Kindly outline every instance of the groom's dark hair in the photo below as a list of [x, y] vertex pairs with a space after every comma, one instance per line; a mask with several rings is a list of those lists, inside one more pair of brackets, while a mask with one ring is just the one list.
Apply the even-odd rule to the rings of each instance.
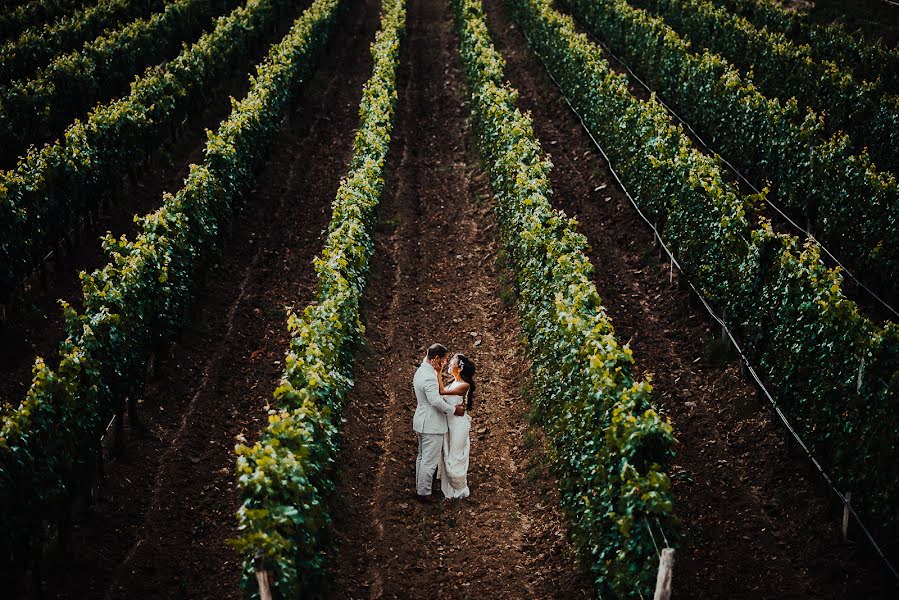
[[437, 357], [444, 357], [448, 354], [448, 350], [442, 344], [436, 343], [430, 346], [427, 351], [427, 356], [428, 360], [432, 360]]

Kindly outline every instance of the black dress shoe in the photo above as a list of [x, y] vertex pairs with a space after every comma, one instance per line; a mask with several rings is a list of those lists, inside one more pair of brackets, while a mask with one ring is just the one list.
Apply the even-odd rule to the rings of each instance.
[[433, 504], [439, 502], [439, 497], [432, 495], [421, 495], [416, 493], [415, 496], [418, 501], [425, 504]]

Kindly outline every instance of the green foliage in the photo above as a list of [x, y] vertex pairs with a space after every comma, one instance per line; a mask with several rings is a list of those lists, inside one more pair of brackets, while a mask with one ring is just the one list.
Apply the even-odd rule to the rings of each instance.
[[169, 58], [181, 49], [184, 42], [200, 35], [216, 16], [234, 7], [240, 0], [177, 0], [146, 19], [137, 19], [124, 27], [100, 36], [75, 51], [59, 56], [28, 79], [14, 81], [0, 88], [0, 156], [3, 164], [10, 164], [28, 144], [38, 145], [51, 139], [75, 117], [83, 114], [99, 100], [117, 96], [126, 91], [133, 76], [149, 66]]
[[771, 178], [778, 205], [798, 221], [810, 223], [815, 235], [862, 279], [892, 296], [899, 296], [899, 246], [891, 241], [899, 238], [899, 183], [891, 174], [878, 172], [865, 155], [855, 155], [847, 136], [826, 137], [821, 120], [813, 113], [801, 111], [794, 99], [785, 103], [768, 99], [721, 57], [705, 52], [697, 52], [659, 18], [629, 6], [625, 0], [563, 0], [579, 21], [600, 36], [690, 121], [709, 137], [712, 146], [759, 181]]
[[733, 187], [725, 183], [715, 162], [692, 148], [681, 130], [672, 126], [663, 108], [653, 99], [643, 103], [629, 93], [626, 78], [612, 72], [600, 49], [577, 31], [572, 20], [552, 9], [549, 0], [509, 0], [536, 53], [543, 59], [606, 152], [643, 211], [654, 219], [693, 284], [720, 309], [776, 396], [776, 400], [818, 460], [830, 471], [840, 489], [864, 495], [855, 505], [882, 542], [899, 539], [899, 514], [889, 508], [899, 494], [899, 410], [899, 328], [890, 322], [882, 328], [860, 314], [856, 305], [843, 296], [841, 274], [822, 265], [816, 245], [801, 246], [795, 237], [775, 234], [766, 222], [754, 229], [756, 197], [741, 198]]
[[101, 427], [126, 395], [142, 384], [147, 358], [176, 333], [203, 267], [213, 257], [221, 224], [228, 219], [233, 207], [254, 185], [254, 174], [271, 146], [270, 141], [325, 43], [340, 0], [318, 0], [298, 19], [285, 39], [271, 48], [265, 61], [261, 63], [247, 95], [214, 134], [210, 131], [203, 164], [193, 165], [184, 185], [175, 195], [166, 195], [160, 210], [138, 219], [139, 233], [133, 241], [108, 237], [103, 242], [111, 262], [95, 272], [83, 275], [83, 314], [66, 307], [67, 337], [60, 346], [60, 366], [54, 372], [39, 359], [35, 365], [33, 382], [24, 401], [18, 407], [5, 411], [0, 422], [0, 475], [0, 553], [6, 565], [14, 565], [18, 572], [43, 542], [49, 525], [57, 523], [70, 508], [70, 497], [89, 478], [86, 473], [93, 457], [97, 457]]
[[276, 409], [271, 411], [268, 425], [254, 446], [237, 445], [237, 470], [243, 505], [238, 512], [240, 536], [233, 544], [244, 554], [245, 587], [256, 595], [253, 561], [259, 552], [276, 574], [275, 585], [280, 597], [291, 598], [316, 587], [324, 571], [322, 549], [325, 526], [329, 523], [329, 496], [332, 491], [339, 416], [352, 383], [352, 354], [365, 335], [360, 313], [373, 245], [376, 211], [384, 184], [383, 173], [389, 147], [396, 101], [396, 82], [400, 41], [406, 22], [405, 0], [386, 0], [382, 8], [381, 27], [372, 46], [373, 74], [364, 87], [359, 111], [360, 121], [347, 177], [342, 181], [335, 200], [323, 254], [314, 262], [318, 278], [317, 299], [300, 314], [291, 313], [288, 322], [291, 339], [281, 383], [274, 393]]
[[221, 77], [231, 69], [234, 62], [249, 54], [254, 44], [264, 38], [265, 30], [287, 13], [295, 0], [247, 0], [246, 5], [217, 20], [215, 29], [203, 35], [193, 46], [187, 47], [172, 61], [152, 68], [132, 83], [130, 95], [93, 109], [84, 121], [76, 120], [59, 140], [40, 149], [32, 148], [14, 170], [0, 173], [0, 300], [17, 292], [23, 280], [39, 267], [44, 256], [65, 238], [86, 212], [97, 207], [103, 198], [111, 195], [126, 172], [136, 172], [141, 165], [189, 113], [200, 110], [206, 96]]
[[650, 402], [651, 382], [634, 378], [631, 350], [619, 343], [589, 275], [592, 269], [586, 254], [586, 240], [564, 214], [553, 210], [550, 203], [549, 163], [535, 138], [530, 119], [515, 107], [517, 92], [503, 83], [503, 60], [491, 44], [480, 0], [454, 0], [463, 64], [470, 88], [472, 117], [497, 202], [502, 241], [518, 293], [518, 305], [537, 390], [535, 417], [544, 426], [552, 445], [551, 458], [560, 479], [562, 506], [572, 521], [576, 545], [593, 572], [599, 595], [638, 598], [640, 591], [651, 595], [658, 562], [647, 523], [658, 519], [670, 540], [676, 530], [667, 467], [673, 455], [674, 440], [670, 424], [656, 413]]
[[813, 55], [820, 60], [831, 61], [847, 69], [851, 69], [857, 78], [869, 81], [880, 79], [885, 89], [893, 93], [899, 92], [899, 48], [890, 49], [879, 39], [869, 42], [861, 32], [847, 30], [845, 26], [837, 22], [821, 24], [813, 21], [797, 11], [788, 9], [774, 0], [712, 0], [718, 5], [726, 7], [759, 27], [784, 34], [797, 43], [808, 45]]
[[[31, 0], [26, 3], [21, 3], [0, 13], [0, 37], [7, 38], [18, 34], [24, 30], [42, 25], [76, 10], [85, 4], [89, 4], [88, 0]], [[10, 0], [9, 4], [15, 4], [18, 0]]]
[[0, 54], [4, 57], [0, 64], [0, 81], [5, 82], [11, 79], [27, 76], [35, 69], [48, 63], [56, 55], [73, 49], [127, 20], [138, 18], [162, 7], [166, 0], [101, 0], [99, 3], [87, 6], [70, 15], [64, 15], [51, 24], [33, 26], [23, 31], [16, 37], [8, 41], [0, 47]]
[[892, 113], [896, 107], [896, 97], [886, 93], [879, 81], [867, 82], [855, 80], [851, 73], [828, 61], [817, 61], [812, 57], [808, 46], [796, 46], [782, 34], [755, 27], [747, 20], [715, 6], [708, 0], [635, 0], [635, 3], [661, 15], [671, 27], [712, 51], [725, 56], [741, 69], [751, 73], [751, 78], [765, 93], [784, 99], [795, 98], [827, 116], [825, 123], [832, 134], [843, 130], [851, 136], [859, 150], [866, 147], [878, 165], [891, 171], [899, 168], [895, 149], [899, 143], [899, 129], [893, 129], [899, 115]]

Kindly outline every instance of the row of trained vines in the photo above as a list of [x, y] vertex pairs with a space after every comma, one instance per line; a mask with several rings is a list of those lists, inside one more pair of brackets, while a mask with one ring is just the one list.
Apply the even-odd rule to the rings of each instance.
[[[0, 36], [4, 39], [15, 35], [28, 28], [45, 24], [78, 10], [81, 7], [90, 4], [90, 0], [28, 0], [0, 14]], [[10, 5], [16, 4], [16, 0], [11, 0]]]
[[384, 170], [389, 149], [397, 99], [396, 84], [400, 45], [406, 22], [405, 0], [385, 0], [382, 5], [381, 25], [371, 49], [374, 66], [372, 76], [364, 86], [359, 110], [360, 122], [347, 175], [338, 189], [322, 254], [315, 262], [317, 285], [316, 301], [299, 313], [289, 314], [290, 343], [280, 386], [274, 391], [275, 407], [259, 440], [251, 446], [238, 445], [237, 476], [243, 504], [238, 513], [239, 533], [236, 546], [244, 555], [244, 586], [255, 592], [254, 562], [259, 556], [276, 574], [273, 582], [279, 597], [294, 598], [320, 584], [324, 571], [322, 550], [330, 517], [330, 495], [333, 490], [338, 428], [342, 409], [351, 386], [353, 352], [363, 340], [364, 328], [361, 319], [361, 304], [369, 270], [377, 208], [384, 188]]
[[[183, 187], [174, 195], [165, 195], [160, 209], [139, 219], [139, 232], [133, 240], [106, 238], [103, 243], [111, 262], [83, 278], [82, 313], [66, 305], [67, 338], [60, 345], [60, 365], [53, 370], [39, 358], [35, 365], [33, 382], [22, 404], [4, 410], [0, 424], [0, 527], [4, 532], [0, 546], [5, 565], [15, 565], [18, 570], [38, 559], [49, 530], [65, 537], [73, 500], [89, 492], [100, 460], [100, 440], [104, 424], [142, 384], [149, 356], [162, 350], [179, 329], [205, 265], [215, 257], [220, 231], [241, 199], [253, 187], [255, 175], [271, 147], [269, 141], [321, 53], [338, 12], [339, 0], [317, 0], [304, 12], [281, 42], [273, 46], [258, 68], [249, 91], [215, 133], [210, 132], [203, 163], [192, 167]], [[259, 28], [258, 21], [237, 19], [245, 27]]]
[[135, 173], [165, 140], [174, 135], [186, 117], [202, 109], [208, 96], [225, 74], [230, 72], [233, 64], [248, 56], [265, 37], [266, 30], [287, 14], [294, 3], [290, 0], [247, 0], [245, 5], [236, 9], [190, 47], [185, 47], [175, 59], [151, 69], [131, 84], [130, 95], [93, 109], [83, 121], [77, 119], [56, 142], [30, 151], [13, 170], [0, 173], [0, 301], [19, 293], [23, 281], [39, 269], [47, 252], [62, 245], [86, 213], [94, 210], [113, 193], [124, 173]]
[[753, 81], [765, 92], [785, 100], [794, 97], [801, 103], [827, 114], [826, 123], [830, 131], [847, 131], [859, 148], [866, 147], [878, 165], [891, 171], [899, 167], [894, 149], [899, 143], [899, 96], [887, 93], [879, 82], [857, 81], [850, 72], [830, 62], [813, 60], [807, 47], [794, 45], [784, 35], [757, 28], [746, 20], [712, 4], [709, 0], [634, 0], [637, 4], [659, 14], [676, 30], [692, 40], [725, 57], [747, 72], [751, 71]]
[[124, 27], [94, 40], [80, 49], [58, 57], [31, 78], [14, 81], [0, 88], [0, 164], [9, 165], [29, 145], [42, 143], [52, 139], [76, 117], [80, 116], [98, 101], [117, 96], [127, 89], [134, 76], [149, 66], [170, 58], [181, 50], [184, 41], [196, 38], [212, 23], [214, 17], [232, 9], [240, 0], [177, 0], [149, 18], [136, 20]]
[[758, 214], [758, 200], [743, 196], [723, 179], [715, 160], [698, 152], [655, 100], [640, 101], [629, 93], [626, 78], [613, 72], [599, 47], [577, 31], [572, 19], [553, 10], [550, 0], [509, 0], [536, 53], [541, 57], [600, 144], [645, 213], [654, 220], [690, 280], [725, 315], [728, 325], [741, 339], [748, 356], [760, 369], [782, 408], [816, 456], [834, 476], [840, 489], [853, 491], [853, 503], [884, 544], [899, 539], [899, 520], [893, 506], [899, 488], [896, 477], [899, 418], [895, 412], [899, 366], [899, 329], [895, 324], [877, 325], [859, 313], [857, 306], [842, 295], [840, 274], [823, 266], [817, 246], [775, 232]]
[[858, 79], [870, 81], [880, 79], [885, 88], [894, 93], [899, 93], [899, 48], [889, 48], [879, 39], [872, 42], [867, 41], [862, 33], [850, 31], [839, 23], [818, 24], [813, 22], [804, 15], [795, 10], [788, 9], [774, 0], [713, 0], [716, 4], [727, 8], [758, 26], [783, 34], [795, 42], [808, 45], [815, 58], [831, 61], [853, 71]]
[[800, 108], [795, 101], [769, 100], [722, 57], [705, 52], [698, 53], [663, 21], [642, 10], [633, 8], [624, 0], [563, 0], [562, 4], [591, 32], [600, 36], [688, 120], [709, 136], [710, 143], [732, 162], [759, 181], [771, 180], [774, 201], [797, 220], [809, 224], [816, 236], [861, 279], [893, 297], [899, 296], [899, 247], [891, 241], [899, 238], [899, 183], [892, 175], [878, 171], [864, 155], [855, 154], [846, 135], [827, 136], [819, 117]]
[[128, 20], [144, 17], [152, 11], [159, 10], [164, 6], [166, 0], [104, 0], [95, 5], [88, 6], [51, 24], [33, 26], [0, 46], [0, 55], [3, 59], [0, 63], [0, 83], [12, 79], [25, 77], [39, 67], [45, 65], [57, 55], [74, 49], [90, 40]]
[[533, 364], [532, 375], [537, 390], [536, 413], [551, 439], [553, 462], [559, 476], [563, 508], [572, 521], [575, 543], [592, 571], [599, 595], [615, 597], [638, 597], [652, 593], [656, 574], [657, 558], [649, 526], [661, 527], [672, 540], [676, 531], [668, 472], [674, 442], [671, 426], [652, 409], [650, 382], [634, 376], [631, 350], [619, 342], [589, 274], [592, 268], [586, 254], [586, 239], [575, 230], [574, 222], [550, 206], [549, 162], [534, 135], [530, 119], [516, 108], [517, 92], [504, 83], [504, 61], [492, 45], [480, 0], [453, 0], [464, 68], [469, 85], [472, 115], [479, 147], [496, 197], [496, 210], [501, 226], [501, 240], [513, 272], [526, 347]]

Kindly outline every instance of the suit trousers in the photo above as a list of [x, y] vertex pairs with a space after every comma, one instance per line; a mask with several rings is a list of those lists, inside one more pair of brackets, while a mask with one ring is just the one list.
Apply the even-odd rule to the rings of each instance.
[[432, 479], [438, 467], [443, 445], [444, 434], [440, 433], [418, 433], [418, 452], [416, 464], [416, 488], [417, 494], [424, 496], [430, 495], [432, 490]]

